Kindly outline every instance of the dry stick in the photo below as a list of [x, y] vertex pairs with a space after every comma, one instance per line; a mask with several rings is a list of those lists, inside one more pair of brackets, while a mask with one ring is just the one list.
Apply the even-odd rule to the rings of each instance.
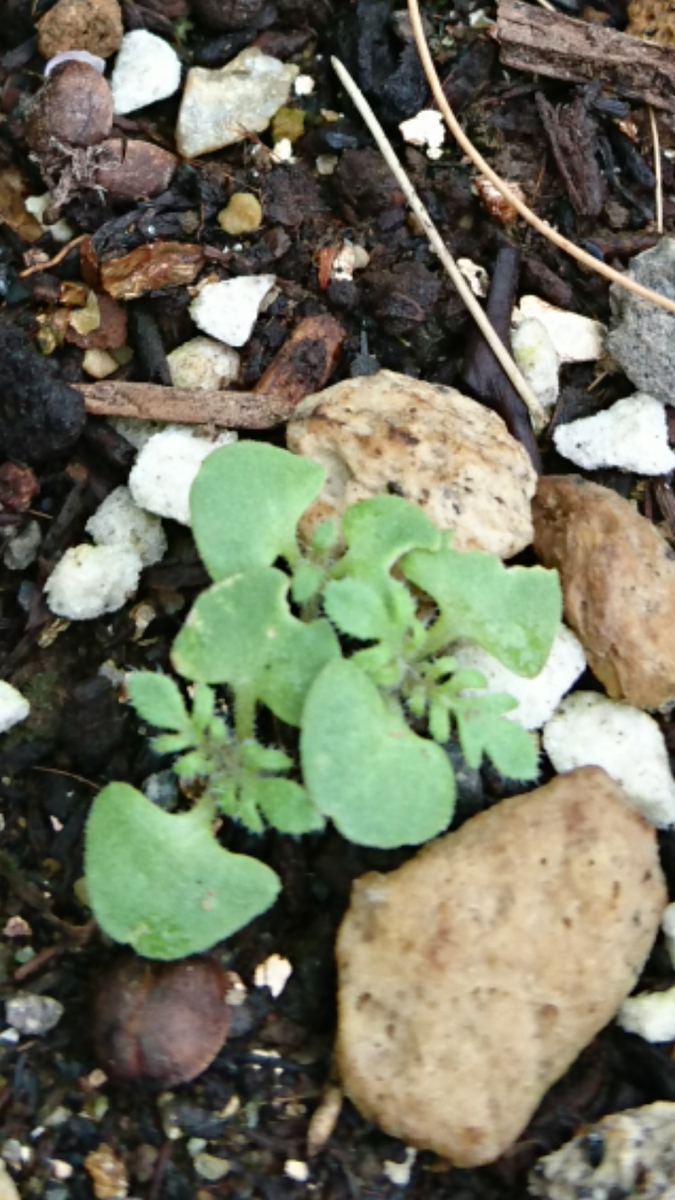
[[653, 151], [655, 183], [655, 213], [658, 235], [663, 235], [663, 198], [660, 141], [656, 116], [653, 106], [649, 104], [649, 112]]
[[621, 287], [670, 312], [675, 314], [675, 301], [638, 283], [607, 265], [600, 262], [561, 235], [533, 212], [523, 202], [494, 171], [465, 134], [455, 116], [445, 96], [431, 57], [422, 25], [418, 0], [408, 0], [408, 12], [417, 48], [430, 88], [447, 125], [460, 147], [480, 172], [495, 186], [506, 201], [540, 234], [586, 267]]
[[471, 291], [396, 155], [372, 109], [344, 66], [339, 60], [333, 57], [332, 64], [341, 82], [366, 123], [384, 158], [404, 193], [408, 204], [414, 213], [454, 285], [502, 368], [527, 407], [535, 430], [539, 431], [547, 424], [547, 418], [539, 400], [525, 380], [512, 358], [494, 330], [485, 313]]

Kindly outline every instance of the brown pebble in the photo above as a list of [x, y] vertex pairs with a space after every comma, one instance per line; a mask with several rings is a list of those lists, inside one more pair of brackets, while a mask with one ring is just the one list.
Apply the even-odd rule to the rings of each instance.
[[153, 197], [168, 189], [178, 164], [176, 157], [168, 151], [151, 143], [138, 140], [109, 139], [101, 148], [101, 158], [93, 176], [95, 185], [105, 188], [109, 194], [118, 198], [134, 200]]
[[15, 512], [23, 512], [30, 508], [33, 497], [40, 491], [40, 486], [33, 471], [28, 467], [5, 461], [0, 467], [0, 507]]
[[198, 958], [172, 963], [151, 963], [135, 957], [122, 960], [102, 981], [95, 1001], [93, 1026], [96, 1055], [101, 1066], [113, 1079], [134, 1082], [151, 1082], [165, 1089], [190, 1081], [207, 1068], [218, 1053], [227, 1035], [231, 1011], [226, 998], [233, 978], [214, 959]]
[[117, 1200], [128, 1195], [128, 1180], [124, 1164], [109, 1145], [102, 1143], [96, 1150], [89, 1153], [84, 1160], [84, 1166], [92, 1181], [92, 1187], [96, 1200]]
[[113, 120], [112, 94], [108, 83], [95, 68], [85, 63], [71, 60], [55, 68], [46, 80], [33, 102], [29, 111], [26, 127], [26, 137], [31, 150], [39, 156], [61, 146], [88, 147], [103, 141], [111, 131]]
[[84, 50], [105, 59], [109, 57], [119, 49], [123, 34], [122, 14], [118, 0], [57, 0], [56, 4], [42, 16], [37, 25], [39, 53], [46, 59], [69, 50]]

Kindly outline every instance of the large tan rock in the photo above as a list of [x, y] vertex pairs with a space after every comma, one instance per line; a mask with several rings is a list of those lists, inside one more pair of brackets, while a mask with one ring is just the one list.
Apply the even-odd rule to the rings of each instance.
[[289, 449], [321, 462], [329, 472], [324, 490], [309, 514], [309, 525], [340, 514], [352, 502], [390, 491], [417, 503], [439, 527], [456, 531], [454, 546], [459, 549], [484, 549], [506, 559], [522, 550], [532, 539], [530, 502], [537, 482], [528, 454], [511, 435], [498, 415], [452, 388], [417, 380], [389, 371], [382, 371], [373, 376], [347, 380], [305, 398], [297, 407], [286, 432]]
[[659, 707], [675, 697], [675, 557], [671, 548], [650, 521], [641, 516], [630, 503], [612, 491], [574, 476], [551, 476], [540, 480], [533, 508], [536, 553], [543, 564], [560, 570], [565, 616], [583, 644], [590, 667], [613, 699], [624, 699], [638, 707]]
[[667, 897], [653, 830], [624, 802], [622, 790], [598, 767], [574, 771], [531, 793], [506, 800], [433, 843], [391, 875], [369, 874], [357, 882], [338, 937], [339, 1001], [337, 1061], [344, 1088], [363, 1115], [410, 1145], [434, 1150], [462, 1168], [492, 1162], [520, 1135], [545, 1092], [615, 1013], [635, 983], [655, 937]]

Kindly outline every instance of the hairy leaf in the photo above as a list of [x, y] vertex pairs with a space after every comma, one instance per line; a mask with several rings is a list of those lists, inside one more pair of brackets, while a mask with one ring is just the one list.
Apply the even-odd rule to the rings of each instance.
[[228, 683], [236, 693], [266, 704], [278, 717], [291, 724], [299, 724], [307, 690], [325, 664], [340, 653], [338, 642], [328, 622], [321, 620], [306, 624], [292, 616], [285, 601], [290, 579], [276, 568], [262, 567], [224, 580], [212, 586], [199, 596], [173, 646], [172, 659], [177, 670], [188, 678], [210, 683]]
[[454, 777], [444, 752], [432, 742], [416, 736], [407, 726], [399, 710], [387, 706], [373, 683], [352, 662], [334, 661], [322, 671], [308, 694], [301, 734], [301, 755], [305, 784], [321, 812], [332, 818], [341, 833], [355, 842], [384, 848], [422, 843], [442, 831], [450, 821], [454, 805]]
[[480, 552], [460, 552], [447, 548], [435, 552], [413, 551], [401, 560], [401, 567], [406, 577], [432, 597], [440, 609], [440, 618], [429, 634], [434, 651], [463, 637], [476, 642], [514, 672], [530, 678], [535, 677], [544, 666], [561, 618], [562, 602], [558, 573], [540, 568], [505, 567], [495, 556]]
[[200, 952], [235, 932], [273, 904], [280, 886], [276, 873], [256, 859], [230, 853], [219, 846], [212, 836], [209, 815], [199, 806], [183, 814], [167, 814], [148, 801], [142, 794], [126, 784], [114, 783], [101, 790], [93, 804], [86, 829], [85, 867], [89, 899], [96, 919], [104, 932], [119, 942], [129, 943], [141, 956], [157, 959], [173, 959]]
[[262, 813], [268, 823], [283, 833], [297, 835], [321, 830], [325, 824], [324, 819], [305, 791], [299, 784], [285, 779], [252, 777], [246, 784], [246, 792]]
[[192, 487], [190, 501], [193, 533], [200, 554], [212, 578], [217, 581], [251, 568], [271, 565], [279, 555], [292, 561], [298, 557], [296, 543], [296, 525], [301, 515], [320, 492], [325, 476], [325, 470], [311, 459], [302, 457], [265, 443], [242, 441], [217, 449], [205, 460]]
[[[539, 774], [537, 749], [533, 737], [516, 722], [507, 720], [499, 711], [490, 711], [485, 703], [489, 697], [482, 697], [454, 711], [458, 735], [465, 760], [470, 767], [478, 767], [484, 754], [489, 757], [499, 772], [505, 777], [525, 781], [537, 780]], [[509, 696], [492, 696], [490, 700], [511, 701], [502, 705], [502, 712], [510, 710], [515, 705]]]
[[162, 674], [149, 672], [136, 672], [127, 677], [127, 688], [130, 699], [140, 717], [154, 726], [178, 732], [186, 730], [189, 726], [189, 717], [180, 691], [174, 680]]

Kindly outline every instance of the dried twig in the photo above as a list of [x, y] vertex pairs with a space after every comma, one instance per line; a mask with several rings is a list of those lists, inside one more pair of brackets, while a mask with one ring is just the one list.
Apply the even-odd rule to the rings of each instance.
[[539, 401], [494, 330], [486, 315], [466, 282], [408, 177], [370, 106], [342, 63], [333, 57], [331, 61], [340, 80], [363, 118], [388, 165], [404, 193], [409, 204], [451, 280], [489, 345], [493, 353], [528, 409], [535, 429], [539, 430], [545, 426], [547, 418]]
[[519, 215], [544, 237], [586, 267], [621, 287], [670, 312], [675, 314], [675, 301], [639, 284], [635, 281], [596, 259], [565, 238], [539, 217], [514, 193], [476, 149], [459, 124], [446, 98], [434, 66], [425, 36], [420, 15], [418, 0], [408, 0], [409, 17], [419, 55], [432, 93], [450, 131], [460, 147], [480, 172], [488, 178], [508, 203], [512, 205]]
[[267, 394], [239, 392], [228, 390], [217, 391], [166, 387], [159, 385], [118, 381], [90, 383], [73, 385], [84, 397], [86, 411], [92, 415], [127, 417], [195, 425], [201, 424], [224, 428], [269, 429], [286, 421], [296, 407], [293, 400]]
[[83, 242], [88, 238], [89, 234], [82, 234], [68, 242], [57, 254], [47, 261], [39, 263], [20, 272], [18, 278], [24, 278], [29, 277], [35, 273], [44, 271], [59, 264], [67, 255], [70, 251]]
[[649, 112], [653, 151], [655, 186], [655, 214], [657, 231], [659, 235], [663, 235], [663, 198], [660, 141], [656, 116], [653, 106], [649, 105]]

